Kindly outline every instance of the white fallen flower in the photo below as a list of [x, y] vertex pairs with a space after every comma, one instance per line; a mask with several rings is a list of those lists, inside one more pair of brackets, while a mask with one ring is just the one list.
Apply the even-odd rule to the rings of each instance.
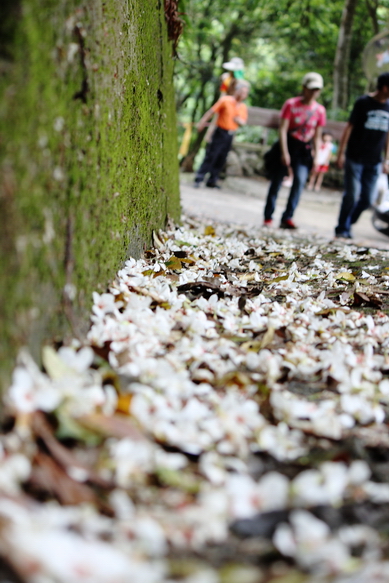
[[48, 377], [42, 373], [40, 371], [30, 356], [26, 352], [22, 352], [19, 358], [20, 364], [14, 369], [11, 386], [6, 396], [6, 401], [11, 408], [21, 413], [31, 413], [37, 410], [48, 411], [52, 411], [61, 403], [62, 395], [55, 388]]
[[21, 492], [21, 484], [29, 478], [31, 470], [31, 463], [27, 456], [20, 453], [12, 454], [7, 454], [3, 451], [0, 461], [0, 492], [10, 495], [15, 495]]
[[292, 556], [302, 568], [321, 575], [329, 575], [347, 570], [352, 562], [348, 547], [338, 539], [331, 536], [329, 527], [322, 521], [318, 519], [308, 512], [303, 510], [293, 510], [290, 515], [291, 526], [284, 524], [278, 526], [273, 538], [273, 542], [280, 552], [288, 556]]

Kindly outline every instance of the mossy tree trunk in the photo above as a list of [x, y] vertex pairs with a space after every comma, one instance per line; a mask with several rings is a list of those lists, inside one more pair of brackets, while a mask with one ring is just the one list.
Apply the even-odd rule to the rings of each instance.
[[3, 0], [0, 9], [0, 217], [0, 293], [2, 338], [0, 344], [1, 378], [7, 380], [14, 355], [20, 346], [27, 345], [38, 355], [41, 344], [69, 334], [81, 335], [86, 329], [92, 290], [103, 291], [128, 255], [137, 256], [150, 244], [152, 231], [164, 226], [168, 217], [179, 219], [179, 203], [176, 134], [172, 73], [171, 45], [168, 41], [162, 0], [11, 0]]

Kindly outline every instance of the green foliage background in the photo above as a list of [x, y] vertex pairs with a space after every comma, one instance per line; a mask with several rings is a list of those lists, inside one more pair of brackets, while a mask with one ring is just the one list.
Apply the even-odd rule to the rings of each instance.
[[203, 0], [180, 0], [181, 11], [185, 13], [186, 25], [179, 49], [180, 60], [175, 67], [177, 107], [180, 121], [197, 121], [218, 96], [219, 79], [223, 71], [222, 64], [233, 56], [242, 57], [246, 64], [245, 77], [253, 84], [248, 103], [254, 106], [279, 109], [286, 99], [300, 92], [302, 76], [309, 71], [319, 71], [323, 76], [326, 84], [320, 98], [332, 119], [347, 119], [348, 112], [355, 98], [367, 90], [368, 85], [362, 69], [362, 53], [367, 42], [377, 33], [389, 27], [389, 0], [359, 0], [354, 21], [349, 70], [349, 90], [347, 111], [331, 111], [333, 84], [333, 66], [344, 0], [334, 0], [328, 3], [320, 0]]

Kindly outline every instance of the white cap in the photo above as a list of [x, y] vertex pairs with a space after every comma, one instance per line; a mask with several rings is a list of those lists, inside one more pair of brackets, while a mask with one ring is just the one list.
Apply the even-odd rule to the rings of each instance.
[[232, 71], [244, 70], [244, 62], [241, 58], [237, 57], [233, 57], [229, 62], [223, 63], [223, 68], [227, 70]]
[[322, 89], [324, 84], [323, 83], [323, 78], [319, 73], [313, 72], [308, 72], [304, 77], [302, 81], [302, 85], [308, 89]]

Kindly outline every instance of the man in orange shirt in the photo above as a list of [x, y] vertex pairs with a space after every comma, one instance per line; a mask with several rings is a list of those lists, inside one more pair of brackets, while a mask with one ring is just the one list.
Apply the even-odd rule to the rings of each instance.
[[227, 95], [223, 96], [206, 112], [197, 125], [197, 129], [201, 131], [205, 128], [208, 121], [212, 118], [214, 114], [219, 114], [216, 123], [216, 128], [211, 141], [207, 148], [205, 157], [199, 169], [196, 174], [194, 185], [197, 189], [207, 173], [209, 175], [206, 186], [212, 188], [220, 188], [217, 184], [219, 174], [223, 167], [227, 158], [228, 153], [231, 147], [234, 134], [239, 127], [246, 124], [248, 114], [247, 107], [243, 102], [247, 97], [249, 92], [249, 83], [243, 80], [239, 80], [236, 87], [234, 96]]

